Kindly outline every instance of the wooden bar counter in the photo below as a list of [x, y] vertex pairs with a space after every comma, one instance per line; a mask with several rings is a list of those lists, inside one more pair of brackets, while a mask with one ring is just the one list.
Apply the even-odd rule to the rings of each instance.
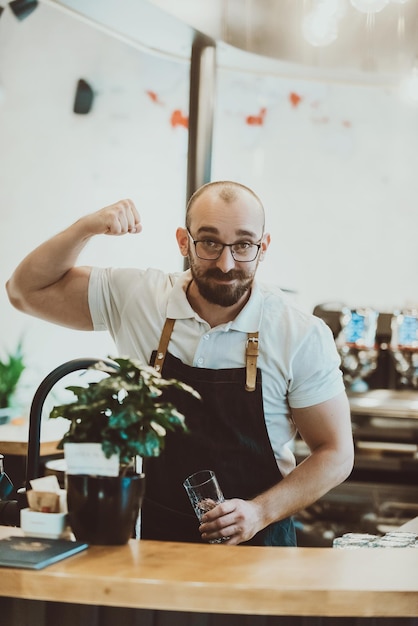
[[[90, 605], [187, 612], [284, 616], [348, 616], [409, 618], [418, 617], [418, 548], [339, 550], [328, 548], [268, 548], [194, 544], [131, 540], [126, 546], [90, 546], [88, 550], [39, 571], [0, 568], [0, 596], [15, 598]], [[20, 529], [1, 527], [0, 536], [21, 533]], [[416, 619], [406, 622], [418, 624]]]
[[[0, 426], [0, 453], [4, 455], [9, 455], [27, 457], [28, 449], [29, 425], [28, 419], [23, 417], [11, 421], [10, 423]], [[56, 420], [43, 420], [41, 424], [40, 445], [40, 457], [44, 456], [53, 455], [58, 453], [62, 454], [62, 451], [57, 449], [57, 446], [64, 433], [68, 430], [68, 422], [65, 420], [58, 419]]]

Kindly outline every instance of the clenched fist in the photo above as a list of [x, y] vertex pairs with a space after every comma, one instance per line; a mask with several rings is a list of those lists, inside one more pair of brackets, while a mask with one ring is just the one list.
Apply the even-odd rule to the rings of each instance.
[[102, 234], [117, 236], [129, 233], [139, 233], [142, 229], [139, 214], [132, 200], [128, 199], [123, 199], [83, 218], [85, 228], [91, 235]]

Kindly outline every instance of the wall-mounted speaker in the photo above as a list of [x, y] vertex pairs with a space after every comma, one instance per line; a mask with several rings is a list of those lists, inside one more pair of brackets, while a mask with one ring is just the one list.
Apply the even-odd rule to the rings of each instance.
[[20, 20], [22, 20], [27, 17], [37, 8], [38, 2], [37, 0], [14, 0], [8, 3], [14, 15]]
[[93, 102], [94, 97], [94, 93], [90, 85], [83, 79], [79, 79], [77, 86], [73, 109], [74, 113], [79, 114], [86, 114], [90, 112]]

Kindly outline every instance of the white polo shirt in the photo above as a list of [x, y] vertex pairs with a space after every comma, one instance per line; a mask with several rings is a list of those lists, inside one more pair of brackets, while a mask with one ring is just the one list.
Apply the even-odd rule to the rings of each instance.
[[172, 274], [153, 269], [92, 268], [89, 285], [89, 304], [94, 327], [96, 331], [108, 330], [115, 342], [119, 356], [136, 357], [144, 363], [149, 363], [152, 351], [157, 349], [164, 322], [168, 317], [176, 320], [168, 349], [170, 353], [189, 366], [215, 369], [245, 367], [245, 349], [248, 332], [259, 331], [259, 354], [257, 365], [262, 373], [263, 404], [267, 429], [278, 466], [284, 476], [295, 467], [295, 460], [289, 445], [294, 437], [295, 429], [290, 417], [289, 406], [296, 408], [307, 407], [329, 400], [344, 390], [339, 357], [330, 328], [320, 319], [299, 310], [278, 288], [255, 282], [249, 300], [235, 320], [213, 328], [195, 313], [186, 298], [186, 290], [191, 278], [190, 271]]

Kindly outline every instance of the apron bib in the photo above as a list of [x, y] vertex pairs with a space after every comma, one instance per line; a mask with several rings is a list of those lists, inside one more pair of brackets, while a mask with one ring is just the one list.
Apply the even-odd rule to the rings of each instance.
[[[248, 368], [215, 369], [197, 368], [186, 365], [161, 347], [151, 356], [151, 364], [161, 363], [163, 378], [175, 378], [191, 386], [201, 394], [201, 401], [175, 389], [164, 392], [163, 399], [172, 402], [180, 412], [185, 415], [189, 433], [167, 432], [164, 449], [159, 457], [143, 459], [146, 478], [145, 496], [141, 509], [141, 537], [145, 539], [192, 542], [202, 542], [198, 527], [198, 522], [182, 483], [190, 474], [203, 469], [214, 470], [226, 499], [237, 498], [250, 499], [274, 485], [282, 478], [277, 465], [266, 428], [262, 401], [261, 372], [254, 369], [253, 391], [248, 391]], [[293, 521], [289, 518], [273, 524], [258, 533], [244, 545], [272, 545], [281, 546], [296, 545]]]

